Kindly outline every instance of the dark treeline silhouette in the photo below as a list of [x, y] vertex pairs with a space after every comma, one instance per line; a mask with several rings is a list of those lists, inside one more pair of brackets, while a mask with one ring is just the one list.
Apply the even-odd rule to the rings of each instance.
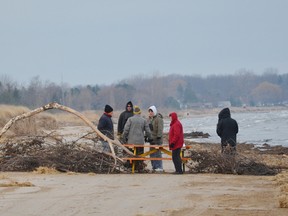
[[4, 104], [19, 105], [26, 106], [32, 109], [54, 101], [80, 111], [87, 110], [101, 110], [106, 104], [110, 104], [116, 110], [123, 110], [127, 101], [131, 101], [144, 109], [151, 105], [155, 105], [160, 108], [178, 109], [196, 107], [214, 107], [219, 105], [219, 102], [227, 102], [234, 106], [250, 106], [287, 105], [288, 97], [288, 74], [278, 74], [272, 70], [259, 75], [246, 71], [239, 72], [233, 75], [214, 75], [205, 77], [197, 76], [172, 75], [162, 76], [155, 75], [150, 77], [136, 76], [128, 79], [124, 79], [116, 84], [106, 85], [88, 85], [70, 86], [67, 84], [58, 85], [49, 81], [42, 82], [38, 77], [33, 78], [27, 86], [22, 86], [5, 76], [0, 79], [0, 103]]

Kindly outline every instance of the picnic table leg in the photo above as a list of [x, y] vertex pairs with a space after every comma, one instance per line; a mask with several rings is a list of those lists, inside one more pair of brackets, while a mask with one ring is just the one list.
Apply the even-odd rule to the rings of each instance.
[[132, 160], [132, 172], [134, 175], [135, 167], [135, 162], [136, 161]]
[[[135, 160], [132, 160], [132, 173], [136, 172], [135, 171]], [[136, 147], [134, 147], [133, 150], [133, 154], [136, 155]]]

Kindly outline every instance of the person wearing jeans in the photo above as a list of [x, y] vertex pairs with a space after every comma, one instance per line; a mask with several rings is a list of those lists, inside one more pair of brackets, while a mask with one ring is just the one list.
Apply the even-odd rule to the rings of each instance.
[[[149, 114], [149, 125], [152, 135], [152, 140], [150, 143], [150, 144], [155, 145], [162, 145], [163, 143], [163, 130], [164, 126], [163, 117], [159, 112], [158, 114], [156, 107], [154, 106], [150, 106], [148, 110]], [[152, 168], [154, 172], [163, 172], [163, 165], [162, 160], [151, 160], [151, 162]], [[162, 154], [160, 150], [157, 151], [157, 152], [150, 154], [150, 157], [153, 158], [162, 158]], [[153, 149], [155, 148], [151, 148], [151, 150]]]

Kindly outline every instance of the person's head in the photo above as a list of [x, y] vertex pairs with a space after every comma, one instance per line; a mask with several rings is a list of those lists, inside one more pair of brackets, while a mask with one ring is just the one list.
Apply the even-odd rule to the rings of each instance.
[[106, 104], [104, 110], [104, 112], [110, 115], [114, 114], [113, 113], [113, 109], [110, 105]]
[[129, 101], [126, 105], [126, 111], [131, 112], [133, 112], [133, 105], [131, 101]]
[[149, 117], [152, 117], [157, 115], [157, 110], [155, 106], [153, 105], [154, 106], [150, 106], [148, 110], [149, 114]]
[[173, 122], [177, 120], [178, 118], [177, 113], [173, 112], [169, 114], [169, 115], [171, 122]]
[[227, 106], [227, 108], [222, 109], [218, 115], [218, 119], [230, 118], [231, 116], [230, 110]]
[[134, 115], [140, 115], [141, 114], [141, 110], [139, 106], [135, 106], [134, 109], [134, 113], [133, 111]]

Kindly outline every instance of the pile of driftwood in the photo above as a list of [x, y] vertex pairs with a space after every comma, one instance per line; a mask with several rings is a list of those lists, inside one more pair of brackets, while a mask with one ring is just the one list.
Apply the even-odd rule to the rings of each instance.
[[[3, 171], [30, 171], [40, 166], [45, 166], [57, 169], [63, 171], [108, 173], [119, 172], [123, 166], [123, 161], [114, 150], [122, 149], [118, 152], [123, 152], [129, 156], [134, 156], [132, 152], [121, 144], [119, 140], [111, 140], [99, 131], [96, 126], [83, 115], [80, 113], [70, 108], [54, 102], [20, 115], [16, 116], [8, 121], [6, 125], [1, 129], [0, 136], [1, 141], [0, 150], [0, 169]], [[12, 139], [3, 139], [3, 135], [9, 130], [14, 123], [33, 116], [44, 111], [53, 109], [59, 109], [70, 113], [80, 118], [85, 124], [91, 128], [94, 135], [94, 138], [90, 140], [96, 145], [99, 139], [105, 140], [109, 145], [111, 152], [103, 152], [98, 150], [92, 146], [87, 145], [83, 145], [80, 138], [76, 141], [70, 143], [68, 142], [62, 142], [62, 140], [52, 136], [39, 137], [35, 136], [31, 137], [25, 137], [19, 140], [16, 136]], [[48, 144], [49, 137], [55, 140], [52, 144]]]
[[63, 143], [58, 140], [56, 144], [48, 144], [45, 142], [45, 138], [41, 137], [26, 138], [22, 137], [17, 139], [10, 139], [0, 146], [1, 157], [0, 160], [0, 171], [32, 171], [39, 167], [44, 167], [53, 168], [59, 171], [66, 172], [70, 171], [84, 173], [92, 172], [97, 173], [118, 173], [124, 170], [123, 162], [120, 160], [116, 160], [116, 165], [114, 158], [111, 153], [102, 152], [99, 148], [80, 143], [82, 142]]
[[263, 163], [259, 162], [255, 159], [244, 156], [238, 153], [234, 154], [223, 154], [218, 151], [196, 151], [190, 150], [189, 152], [191, 160], [187, 161], [187, 165], [192, 173], [217, 173], [228, 174], [251, 175], [275, 175], [281, 171], [275, 168], [270, 167]]
[[[52, 143], [53, 137], [51, 133], [51, 136], [23, 137], [8, 139], [0, 147], [0, 171], [31, 171], [35, 170], [39, 167], [46, 167], [55, 169], [62, 172], [99, 173], [116, 173], [129, 172], [124, 163], [121, 159], [117, 159], [115, 165], [115, 157], [110, 153], [102, 152], [102, 146], [97, 137], [92, 136], [88, 134], [75, 142], [63, 142], [59, 137]], [[188, 172], [193, 173], [217, 173], [228, 174], [251, 175], [274, 175], [279, 173], [280, 169], [270, 167], [250, 157], [246, 157], [238, 153], [236, 155], [222, 154], [218, 151], [214, 150], [210, 151], [204, 150], [188, 150], [190, 160], [187, 161], [186, 166], [189, 168]], [[115, 148], [114, 150], [118, 158], [130, 156], [126, 152], [119, 148]], [[90, 140], [92, 144], [87, 144], [84, 139]]]

